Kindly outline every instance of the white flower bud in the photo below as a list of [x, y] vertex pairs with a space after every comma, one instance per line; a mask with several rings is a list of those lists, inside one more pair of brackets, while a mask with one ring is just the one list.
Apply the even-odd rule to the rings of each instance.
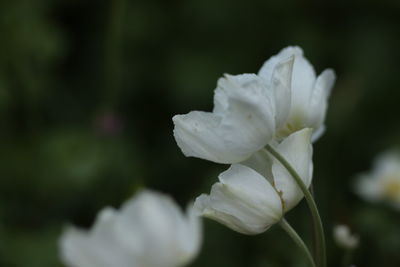
[[[195, 207], [201, 215], [215, 220], [238, 232], [245, 234], [258, 234], [263, 232], [282, 218], [283, 214], [298, 204], [299, 201], [303, 198], [303, 194], [291, 176], [281, 164], [264, 151], [260, 151], [242, 164], [234, 164], [226, 171], [219, 175], [219, 182], [213, 185], [209, 196], [204, 194], [197, 198], [195, 203]], [[285, 157], [294, 168], [301, 176], [307, 187], [311, 184], [312, 172], [312, 148], [310, 143], [311, 129], [304, 129], [291, 135], [280, 143], [275, 148], [281, 155]]]

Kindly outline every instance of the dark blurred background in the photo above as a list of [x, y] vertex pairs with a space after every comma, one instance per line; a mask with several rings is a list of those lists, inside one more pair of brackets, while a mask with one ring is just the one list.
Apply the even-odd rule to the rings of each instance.
[[[300, 45], [319, 74], [326, 67], [335, 68], [338, 78], [331, 97], [327, 120], [327, 132], [315, 145], [315, 191], [327, 232], [330, 266], [338, 266], [343, 252], [332, 243], [332, 225], [345, 222], [361, 235], [361, 246], [356, 252], [353, 262], [360, 266], [400, 266], [400, 214], [387, 206], [368, 204], [353, 194], [352, 185], [355, 175], [370, 168], [372, 160], [377, 153], [400, 144], [399, 91], [400, 60], [399, 51], [400, 1], [328, 1], [148, 0], [81, 1], [75, 0], [0, 0], [0, 258], [0, 266], [46, 267], [59, 266], [57, 242], [63, 227], [69, 223], [89, 228], [99, 209], [107, 205], [118, 206], [140, 188], [149, 187], [172, 195], [182, 206], [202, 192], [208, 192], [220, 172], [228, 167], [192, 158], [185, 158], [176, 145], [172, 133], [172, 115], [194, 110], [211, 110], [213, 92], [218, 78], [224, 73], [236, 74], [257, 71], [265, 60], [287, 45]], [[204, 245], [201, 254], [192, 266], [243, 266], [250, 267], [307, 266], [298, 249], [278, 226], [261, 235], [251, 237], [240, 235], [214, 222], [206, 220]], [[310, 242], [310, 220], [307, 206], [303, 203], [288, 214], [288, 219], [306, 239]]]

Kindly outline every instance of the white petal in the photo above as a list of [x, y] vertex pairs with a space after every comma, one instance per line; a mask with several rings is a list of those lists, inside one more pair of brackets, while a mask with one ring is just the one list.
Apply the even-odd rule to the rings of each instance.
[[296, 112], [304, 112], [308, 107], [309, 99], [310, 99], [315, 80], [316, 80], [316, 75], [314, 69], [307, 59], [302, 56], [297, 56], [294, 63], [292, 75], [292, 104], [291, 115], [294, 116]]
[[272, 75], [276, 65], [285, 60], [293, 56], [297, 57], [301, 57], [303, 54], [303, 52], [301, 48], [296, 46], [290, 46], [283, 49], [276, 55], [267, 60], [260, 69], [258, 73], [260, 76], [268, 80], [269, 82], [272, 78]]
[[198, 213], [203, 216], [214, 220], [226, 226], [235, 231], [243, 234], [252, 235], [263, 232], [269, 228], [260, 227], [262, 229], [252, 229], [243, 222], [238, 218], [228, 213], [214, 209], [211, 204], [210, 196], [205, 194], [201, 194], [196, 200], [194, 206]]
[[374, 165], [373, 174], [379, 178], [382, 178], [387, 176], [387, 174], [400, 173], [400, 155], [398, 152], [394, 151], [386, 151], [378, 156], [374, 161]]
[[143, 191], [130, 201], [125, 204], [121, 210], [121, 218], [118, 223], [119, 237], [120, 241], [127, 247], [132, 248], [131, 253], [137, 255], [141, 262], [146, 264], [146, 266], [174, 266], [186, 263], [194, 258], [198, 251], [200, 240], [200, 223], [195, 220], [199, 217], [190, 217], [190, 220], [184, 216], [180, 209], [170, 197], [165, 195], [150, 191]]
[[295, 56], [294, 63], [292, 73], [292, 80], [291, 84], [292, 90], [292, 104], [296, 109], [300, 107], [304, 107], [304, 103], [308, 104], [310, 96], [316, 77], [315, 72], [311, 64], [304, 58], [302, 48], [294, 46], [285, 48], [277, 55], [272, 57], [267, 61], [263, 65], [258, 74], [266, 79], [271, 79], [273, 72], [277, 64], [287, 59], [292, 56]]
[[180, 233], [180, 242], [181, 246], [179, 258], [181, 259], [178, 265], [183, 265], [188, 263], [194, 259], [197, 255], [200, 249], [201, 244], [203, 235], [202, 230], [202, 220], [200, 219], [198, 214], [194, 207], [193, 203], [189, 203], [186, 213], [186, 222], [185, 227], [182, 227]]
[[182, 213], [177, 205], [167, 196], [149, 191], [143, 191], [125, 203], [119, 211], [107, 209], [100, 213], [92, 230], [87, 232], [72, 228], [66, 231], [60, 242], [63, 260], [70, 267], [106, 267], [110, 266], [127, 267], [158, 266], [173, 267], [187, 264], [198, 252], [201, 241], [201, 224], [198, 217], [193, 215], [193, 210], [186, 216]]
[[276, 123], [276, 128], [278, 129], [282, 127], [285, 123], [288, 117], [290, 111], [291, 105], [291, 85], [292, 73], [294, 61], [294, 55], [280, 62], [275, 66], [272, 77], [272, 84], [271, 84], [273, 91], [275, 101]]
[[[312, 162], [312, 146], [310, 141], [312, 130], [307, 128], [292, 134], [281, 142], [276, 149], [292, 166], [300, 176], [307, 187], [311, 185], [313, 167]], [[294, 207], [303, 198], [303, 194], [294, 179], [280, 162], [274, 159], [272, 170], [276, 189], [281, 192], [284, 203], [284, 210], [287, 211]]]
[[272, 138], [275, 132], [274, 104], [270, 94], [266, 94], [267, 89], [262, 79], [255, 75], [245, 74], [247, 75], [227, 76], [219, 81], [215, 97], [219, 99], [216, 103], [214, 113], [210, 113], [195, 111], [189, 113], [185, 115], [179, 115], [172, 117], [175, 125], [174, 135], [178, 145], [186, 156], [192, 156], [220, 163], [234, 163], [242, 161], [246, 159], [266, 145]]
[[102, 266], [106, 267], [106, 263], [103, 263], [96, 254], [93, 242], [89, 239], [86, 232], [80, 230], [73, 227], [70, 227], [65, 230], [60, 240], [61, 254], [61, 258], [64, 263], [68, 266], [75, 267], [79, 267], [84, 266], [91, 267]]
[[270, 183], [273, 183], [272, 164], [273, 160], [270, 154], [264, 149], [261, 150], [255, 153], [248, 159], [247, 160], [240, 163], [241, 164], [246, 166], [249, 167], [265, 177]]
[[196, 199], [195, 205], [202, 215], [216, 220], [234, 230], [244, 234], [257, 234], [265, 231], [273, 224], [280, 220], [282, 216], [282, 206], [280, 198], [278, 194], [269, 182], [261, 175], [248, 167], [238, 164], [233, 166], [219, 176], [220, 182], [213, 185], [210, 196], [203, 195]]
[[311, 142], [314, 143], [324, 134], [326, 130], [326, 126], [324, 124], [320, 125], [316, 130], [313, 130], [313, 133], [311, 138]]
[[336, 75], [333, 69], [326, 69], [319, 75], [316, 81], [314, 88], [314, 90], [320, 90], [324, 93], [322, 93], [326, 99], [330, 96], [332, 88], [334, 84], [336, 79]]
[[63, 261], [67, 266], [76, 267], [96, 267], [119, 266], [124, 267], [135, 266], [135, 261], [119, 243], [113, 231], [110, 231], [115, 224], [115, 213], [113, 209], [106, 208], [100, 212], [93, 229], [89, 232], [72, 227], [68, 227], [60, 239], [61, 257]]
[[384, 192], [382, 184], [380, 180], [373, 177], [364, 176], [359, 178], [355, 185], [355, 190], [357, 194], [358, 194], [367, 200], [373, 202], [375, 202], [379, 200], [383, 200]]
[[[322, 127], [324, 121], [328, 103], [327, 101], [330, 94], [330, 92], [335, 80], [335, 75], [333, 70], [328, 69], [323, 72], [316, 80], [314, 88], [310, 97], [307, 114], [307, 120], [306, 124], [308, 128], [313, 128], [316, 133], [319, 133], [319, 137], [321, 134], [320, 127]], [[313, 136], [313, 139], [316, 140], [316, 137]]]

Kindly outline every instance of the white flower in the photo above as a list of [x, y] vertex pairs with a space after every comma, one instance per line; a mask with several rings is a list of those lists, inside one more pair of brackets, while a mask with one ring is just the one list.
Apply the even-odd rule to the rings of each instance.
[[[196, 199], [195, 203], [195, 207], [201, 215], [215, 220], [238, 232], [245, 234], [258, 234], [265, 231], [272, 225], [280, 220], [285, 212], [289, 211], [292, 208], [302, 199], [303, 195], [291, 176], [287, 171], [279, 162], [268, 155], [266, 151], [261, 151], [242, 164], [234, 164], [226, 171], [219, 175], [219, 182], [213, 185], [211, 190], [210, 195], [203, 194]], [[274, 148], [284, 156], [300, 175], [307, 187], [311, 184], [312, 176], [312, 147], [310, 141], [311, 133], [311, 129], [304, 129], [292, 134]]]
[[314, 128], [313, 139], [314, 141], [320, 137], [323, 133], [325, 128], [324, 123], [327, 107], [327, 100], [335, 80], [335, 74], [333, 70], [329, 69], [325, 70], [317, 77], [313, 67], [303, 55], [303, 50], [299, 47], [288, 47], [283, 49], [280, 53], [266, 61], [259, 72], [259, 76], [269, 80], [276, 65], [288, 56], [295, 55], [291, 84], [291, 107], [288, 119], [283, 127], [278, 131], [278, 136], [282, 138], [286, 137], [291, 133], [304, 128]]
[[358, 246], [359, 242], [359, 237], [350, 233], [350, 230], [348, 226], [340, 224], [341, 225], [336, 225], [333, 230], [333, 236], [335, 241], [338, 246], [343, 248], [346, 249], [354, 249]]
[[246, 74], [233, 76], [227, 75], [219, 80], [214, 97], [214, 108], [212, 113], [208, 112], [193, 111], [185, 115], [177, 115], [172, 118], [175, 125], [174, 135], [178, 145], [186, 156], [196, 157], [219, 163], [237, 163], [246, 159], [269, 143], [275, 135], [275, 129], [281, 127], [286, 120], [290, 109], [290, 85], [293, 62], [293, 57], [288, 56], [275, 64], [269, 81], [254, 74]]
[[356, 192], [367, 200], [374, 202], [382, 201], [386, 201], [394, 207], [400, 210], [400, 154], [393, 152], [386, 152], [378, 157], [375, 161], [373, 170], [369, 174], [365, 174], [360, 177], [356, 184]]
[[188, 263], [197, 255], [201, 242], [201, 221], [191, 208], [185, 216], [176, 204], [168, 196], [149, 191], [143, 191], [125, 203], [119, 211], [111, 208], [105, 208], [100, 212], [92, 229], [88, 231], [70, 227], [64, 232], [60, 240], [61, 256], [66, 266], [77, 267], [173, 267], [182, 266]]

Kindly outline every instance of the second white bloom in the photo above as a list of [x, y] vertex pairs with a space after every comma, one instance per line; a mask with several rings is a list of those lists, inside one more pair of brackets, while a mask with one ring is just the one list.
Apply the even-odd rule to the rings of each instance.
[[[204, 216], [215, 220], [238, 232], [245, 234], [258, 234], [263, 232], [282, 218], [284, 213], [295, 207], [304, 196], [293, 179], [283, 166], [276, 160], [270, 157], [265, 151], [261, 151], [242, 164], [234, 164], [226, 171], [219, 176], [219, 182], [213, 185], [210, 195], [203, 194], [196, 199], [195, 208]], [[312, 129], [304, 129], [294, 133], [280, 143], [275, 148], [280, 154], [284, 156], [300, 175], [307, 187], [311, 184], [312, 176], [312, 147], [310, 141]]]

